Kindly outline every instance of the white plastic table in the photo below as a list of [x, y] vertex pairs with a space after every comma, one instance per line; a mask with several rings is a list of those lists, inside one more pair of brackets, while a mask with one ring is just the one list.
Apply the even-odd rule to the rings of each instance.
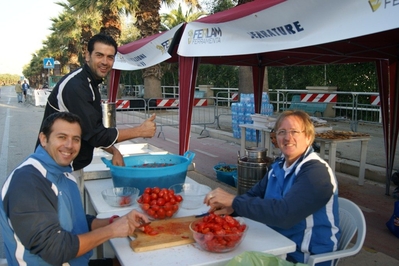
[[370, 137], [357, 137], [346, 139], [330, 139], [315, 137], [315, 141], [320, 143], [320, 155], [324, 160], [325, 156], [325, 148], [328, 143], [330, 147], [329, 151], [328, 160], [329, 165], [335, 174], [337, 144], [341, 143], [356, 142], [361, 142], [360, 158], [359, 163], [359, 174], [358, 185], [363, 185], [365, 176], [365, 169], [367, 153], [367, 148]]
[[[130, 265], [138, 263], [145, 265], [224, 265], [235, 256], [247, 250], [264, 252], [285, 258], [287, 253], [295, 251], [295, 243], [267, 226], [249, 219], [244, 218], [249, 228], [245, 238], [238, 248], [233, 251], [226, 253], [211, 253], [203, 250], [195, 244], [190, 244], [152, 251], [136, 253], [130, 247], [128, 238], [121, 238], [111, 239], [109, 242], [115, 254], [122, 265]], [[97, 217], [102, 218], [109, 217], [115, 214], [120, 215], [124, 215], [137, 205], [129, 208], [119, 208], [108, 206], [102, 198], [100, 194], [102, 189], [112, 186], [112, 179], [102, 179], [100, 180], [91, 180], [85, 182], [86, 194], [92, 205], [92, 210], [97, 212]], [[181, 217], [205, 213], [209, 209], [205, 204], [201, 207], [193, 210], [180, 209], [176, 217]], [[186, 182], [196, 182], [187, 176]]]

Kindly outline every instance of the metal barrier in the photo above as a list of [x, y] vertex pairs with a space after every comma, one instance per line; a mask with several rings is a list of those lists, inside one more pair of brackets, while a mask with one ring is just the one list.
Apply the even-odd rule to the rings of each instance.
[[[156, 118], [157, 125], [160, 129], [160, 132], [158, 134], [158, 138], [161, 134], [165, 140], [165, 135], [163, 131], [163, 126], [171, 126], [178, 127], [179, 123], [179, 98], [153, 98], [148, 100], [147, 105], [147, 112], [149, 115], [153, 113], [157, 114], [157, 120]], [[209, 99], [207, 98], [201, 98], [199, 99], [194, 99], [194, 104], [192, 114], [192, 118], [191, 125], [199, 125], [204, 127], [200, 134], [201, 136], [205, 133], [207, 133], [205, 137], [209, 137], [209, 133], [206, 128], [207, 125], [215, 124], [214, 111], [214, 105], [208, 105]]]
[[[327, 94], [336, 94], [336, 100], [328, 104], [328, 108], [329, 114], [324, 112], [323, 115], [315, 111], [322, 107], [316, 105], [321, 102], [315, 100], [302, 102], [304, 98], [310, 98], [311, 94], [317, 94], [320, 92], [315, 92], [308, 90], [270, 90], [268, 93], [269, 97], [269, 101], [273, 106], [275, 112], [279, 112], [290, 107], [294, 95], [301, 96], [301, 102], [316, 116], [322, 117], [327, 120], [331, 119], [336, 120], [346, 120], [350, 122], [351, 130], [357, 131], [358, 122], [382, 124], [381, 111], [379, 104], [379, 93], [328, 91], [322, 93]], [[140, 123], [140, 119], [135, 121], [132, 114], [148, 117], [149, 113], [154, 112], [159, 113], [157, 120], [161, 129], [160, 134], [165, 135], [161, 128], [164, 126], [178, 126], [178, 86], [162, 86], [162, 92], [165, 98], [147, 100], [127, 97], [129, 99], [117, 101], [129, 101], [128, 108], [123, 108], [123, 113], [118, 108], [118, 122], [126, 124]], [[215, 97], [205, 98], [195, 98], [195, 101], [206, 99], [206, 106], [193, 106], [192, 125], [202, 125], [204, 128], [201, 133], [207, 132], [207, 127], [214, 124], [216, 128], [224, 130], [231, 130], [230, 120], [226, 119], [221, 119], [222, 116], [232, 116], [231, 103], [238, 101], [240, 95], [236, 91], [230, 88], [226, 88], [226, 90], [217, 92]], [[173, 106], [160, 106], [163, 100], [168, 101], [176, 101]], [[140, 89], [144, 89], [143, 85], [130, 86]], [[211, 88], [214, 90], [223, 90], [223, 88]], [[103, 87], [100, 92], [106, 92]]]
[[178, 98], [179, 96], [179, 86], [161, 86], [162, 96], [165, 98]]
[[216, 98], [220, 100], [219, 102], [227, 102], [225, 101], [222, 100], [228, 100], [227, 103], [227, 106], [230, 106], [230, 102], [234, 102], [239, 100], [239, 92], [238, 94], [239, 89], [237, 88], [211, 88], [211, 89], [213, 92], [213, 94], [216, 90]]
[[147, 108], [147, 102], [143, 99], [136, 98], [138, 99], [116, 100], [115, 104], [116, 114], [116, 124], [140, 124], [148, 117]]
[[[351, 124], [351, 131], [357, 131], [357, 126], [359, 122], [366, 123], [382, 123], [381, 114], [381, 110], [379, 104], [379, 93], [365, 92], [351, 92], [327, 91], [319, 94], [336, 94], [337, 98], [335, 102], [327, 102], [333, 110], [333, 115], [328, 117], [326, 116], [322, 117], [327, 119], [331, 118], [337, 120], [349, 120]], [[307, 90], [277, 90], [275, 91], [269, 91], [271, 102], [276, 108], [275, 110], [281, 111], [289, 108], [293, 101], [294, 96], [297, 95], [302, 98], [307, 98], [311, 94], [317, 94], [320, 92], [314, 92]], [[315, 100], [312, 102], [306, 102], [307, 106], [316, 103], [320, 103], [320, 101]]]
[[219, 91], [214, 99], [215, 105], [215, 115], [216, 125], [218, 129], [221, 129], [221, 121], [220, 117], [223, 116], [232, 116], [231, 103], [234, 102], [238, 102], [239, 98], [237, 93], [236, 92], [232, 93], [230, 91], [224, 92], [226, 91]]

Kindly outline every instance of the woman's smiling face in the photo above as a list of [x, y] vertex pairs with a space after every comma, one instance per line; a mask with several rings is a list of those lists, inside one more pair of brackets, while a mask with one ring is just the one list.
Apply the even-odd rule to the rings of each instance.
[[291, 115], [284, 118], [281, 122], [276, 132], [278, 146], [283, 154], [286, 160], [287, 166], [289, 166], [299, 158], [307, 149], [311, 144], [311, 137], [306, 135], [305, 129], [302, 120], [298, 117], [294, 115]]

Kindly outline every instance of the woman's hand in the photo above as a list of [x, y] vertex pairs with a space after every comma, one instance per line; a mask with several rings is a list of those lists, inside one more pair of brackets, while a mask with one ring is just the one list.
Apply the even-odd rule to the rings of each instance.
[[210, 207], [209, 212], [213, 212], [216, 214], [230, 214], [234, 212], [232, 205], [235, 195], [229, 193], [220, 188], [217, 188], [206, 195], [203, 202], [208, 206]]

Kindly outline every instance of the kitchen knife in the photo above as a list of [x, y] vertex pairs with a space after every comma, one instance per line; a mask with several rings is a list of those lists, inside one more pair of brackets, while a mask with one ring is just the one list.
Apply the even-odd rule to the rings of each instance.
[[195, 218], [199, 218], [207, 216], [211, 213], [207, 212], [199, 215], [196, 215]]

